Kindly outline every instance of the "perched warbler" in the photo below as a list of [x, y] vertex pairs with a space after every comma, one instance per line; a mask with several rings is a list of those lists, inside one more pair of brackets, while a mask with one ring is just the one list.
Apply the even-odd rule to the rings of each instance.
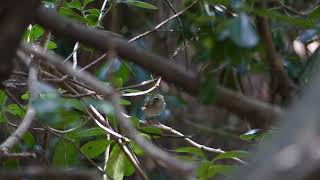
[[146, 116], [147, 117], [153, 117], [159, 115], [165, 108], [166, 104], [164, 98], [164, 96], [159, 94], [155, 94], [147, 98], [143, 107], [142, 106], [142, 110]]

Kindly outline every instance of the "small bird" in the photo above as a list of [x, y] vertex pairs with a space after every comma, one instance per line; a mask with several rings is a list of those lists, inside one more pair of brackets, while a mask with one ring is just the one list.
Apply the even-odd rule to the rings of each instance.
[[164, 96], [159, 94], [154, 94], [156, 95], [149, 96], [146, 100], [144, 106], [143, 105], [142, 110], [146, 116], [147, 117], [153, 117], [159, 115], [160, 115], [161, 112], [164, 111], [165, 107], [166, 107], [166, 103], [164, 99]]

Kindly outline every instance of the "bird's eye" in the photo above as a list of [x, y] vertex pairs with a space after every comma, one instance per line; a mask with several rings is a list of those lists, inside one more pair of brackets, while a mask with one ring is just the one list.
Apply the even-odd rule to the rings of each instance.
[[159, 98], [158, 97], [154, 97], [154, 99], [155, 101], [159, 101]]

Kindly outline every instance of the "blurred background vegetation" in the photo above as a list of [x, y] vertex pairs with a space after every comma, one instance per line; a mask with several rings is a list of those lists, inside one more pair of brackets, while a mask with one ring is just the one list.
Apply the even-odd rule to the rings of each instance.
[[[170, 59], [172, 63], [177, 64], [189, 71], [196, 72], [202, 75], [200, 95], [196, 97], [188, 95], [172, 84], [162, 81], [157, 89], [142, 96], [124, 97], [119, 104], [124, 105], [129, 115], [143, 120], [146, 119], [141, 109], [148, 95], [159, 93], [163, 95], [168, 106], [156, 120], [179, 131], [199, 143], [214, 148], [220, 148], [227, 153], [221, 154], [206, 152], [187, 143], [180, 138], [161, 135], [161, 129], [140, 127], [141, 133], [163, 149], [181, 158], [198, 164], [196, 176], [200, 179], [217, 179], [227, 177], [233, 169], [241, 165], [229, 158], [236, 157], [246, 160], [250, 155], [249, 147], [262, 141], [273, 131], [272, 126], [251, 123], [215, 105], [215, 87], [219, 85], [266, 103], [284, 105], [283, 99], [273, 94], [270, 84], [272, 72], [267, 59], [267, 53], [264, 42], [257, 29], [257, 16], [268, 18], [271, 28], [272, 40], [286, 73], [299, 89], [303, 88], [309, 80], [309, 75], [316, 63], [312, 55], [318, 51], [319, 41], [318, 35], [320, 10], [318, 1], [296, 1], [290, 0], [270, 1], [263, 5], [254, 0], [199, 0], [195, 2], [191, 0], [111, 0], [107, 1], [97, 0], [69, 0], [65, 1], [47, 0], [42, 3], [48, 8], [58, 8], [59, 14], [89, 27], [113, 33], [127, 39], [138, 37], [129, 43]], [[79, 99], [70, 97], [62, 86], [47, 80], [44, 74], [38, 86], [41, 99], [34, 102], [37, 110], [37, 123], [34, 128], [24, 135], [21, 143], [14, 148], [15, 152], [31, 152], [42, 158], [22, 160], [7, 160], [1, 162], [2, 168], [15, 168], [33, 165], [41, 165], [50, 167], [77, 168], [92, 168], [92, 164], [81, 157], [80, 151], [90, 159], [103, 166], [105, 148], [110, 145], [111, 153], [105, 172], [117, 179], [138, 179], [135, 170], [116, 143], [106, 138], [105, 132], [94, 124], [86, 114]], [[121, 93], [142, 91], [148, 89], [150, 85], [131, 88], [131, 85], [158, 78], [124, 58], [108, 52], [106, 56], [87, 69], [99, 79], [117, 88]], [[1, 131], [0, 139], [4, 140], [24, 116], [28, 95], [24, 78], [11, 77], [12, 92], [19, 103], [12, 101], [7, 92], [1, 91], [0, 96], [1, 107], [0, 120]], [[151, 179], [180, 179], [171, 176], [153, 161], [143, 156], [143, 151], [135, 144], [131, 142], [131, 147], [141, 160], [142, 165]], [[72, 55], [76, 43], [52, 35], [47, 47], [49, 51], [57, 53], [72, 62]], [[85, 67], [105, 53], [80, 44], [77, 52], [78, 66]], [[24, 40], [31, 43], [39, 43], [47, 34], [41, 26], [32, 23], [25, 33]], [[91, 100], [105, 113], [114, 129], [124, 134], [113, 116], [110, 104]], [[183, 13], [158, 28], [157, 25], [179, 12]], [[50, 132], [46, 133], [42, 126], [51, 128]], [[151, 30], [149, 34], [139, 37], [141, 33]], [[106, 7], [100, 9], [106, 1]]]

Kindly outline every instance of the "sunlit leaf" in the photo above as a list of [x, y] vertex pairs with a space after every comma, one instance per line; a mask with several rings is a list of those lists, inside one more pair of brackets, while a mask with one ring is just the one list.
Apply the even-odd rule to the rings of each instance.
[[49, 41], [47, 47], [49, 50], [52, 50], [57, 48], [57, 44], [55, 42], [51, 41]]
[[29, 98], [29, 94], [27, 90], [21, 97], [22, 100], [28, 100]]

